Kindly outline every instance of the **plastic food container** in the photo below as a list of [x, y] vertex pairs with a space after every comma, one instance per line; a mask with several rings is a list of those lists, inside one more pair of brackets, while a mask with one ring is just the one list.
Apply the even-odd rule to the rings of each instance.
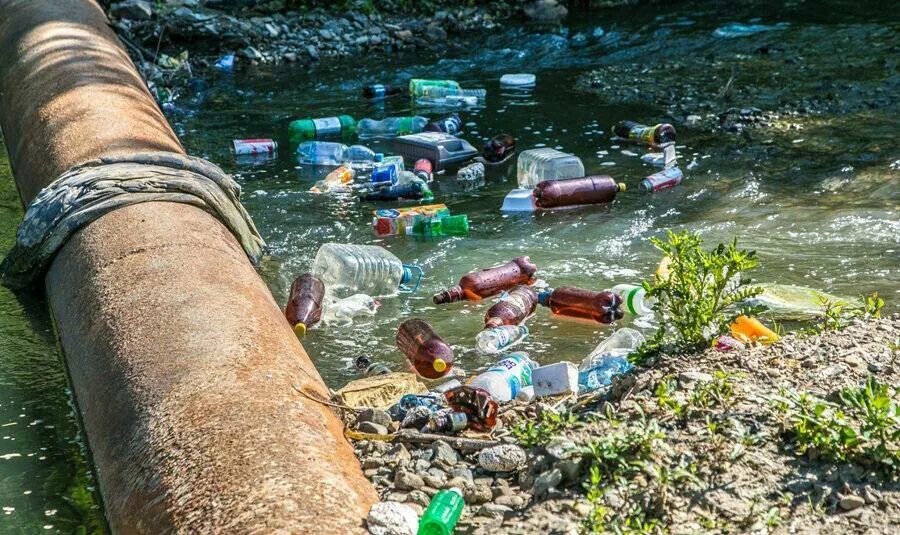
[[533, 189], [512, 189], [504, 199], [501, 211], [508, 212], [532, 212], [536, 210], [535, 205], [535, 200], [533, 194]]
[[424, 132], [420, 133], [402, 136], [392, 139], [392, 148], [395, 153], [403, 156], [406, 160], [415, 161], [423, 158], [431, 161], [435, 171], [460, 166], [478, 154], [478, 150], [464, 140], [442, 132]]
[[550, 148], [540, 148], [523, 151], [518, 157], [517, 164], [517, 176], [520, 189], [533, 188], [539, 183], [546, 180], [556, 180], [583, 177], [585, 173], [582, 161], [576, 156]]

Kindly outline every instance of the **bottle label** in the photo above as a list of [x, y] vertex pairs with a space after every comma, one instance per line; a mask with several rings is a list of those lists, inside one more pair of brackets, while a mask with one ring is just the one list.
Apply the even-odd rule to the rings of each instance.
[[637, 286], [631, 286], [626, 295], [625, 300], [627, 307], [629, 311], [632, 315], [637, 315], [634, 305], [634, 300], [637, 294], [643, 287]]
[[376, 84], [371, 87], [373, 98], [383, 98], [385, 95], [385, 89], [384, 85], [380, 84]]
[[340, 134], [342, 129], [341, 123], [339, 117], [329, 117], [325, 118], [321, 118], [313, 119], [315, 130], [317, 135], [327, 135]]
[[676, 167], [672, 167], [644, 178], [650, 187], [649, 189], [653, 191], [658, 191], [676, 186], [682, 181], [683, 175], [682, 171]]

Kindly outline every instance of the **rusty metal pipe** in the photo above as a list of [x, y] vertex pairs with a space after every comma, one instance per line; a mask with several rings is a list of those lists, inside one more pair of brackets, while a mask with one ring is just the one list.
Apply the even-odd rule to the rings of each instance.
[[[219, 221], [197, 207], [154, 201], [112, 211], [76, 233], [56, 256], [44, 282], [91, 451], [109, 524], [116, 533], [229, 532], [362, 533], [363, 518], [378, 495], [364, 477], [335, 415], [326, 407], [295, 392], [292, 384], [313, 396], [328, 396], [323, 382], [236, 240]], [[111, 29], [101, 9], [91, 0], [0, 0], [0, 119], [21, 199], [26, 204], [47, 184], [73, 165], [111, 154], [159, 150], [184, 151]]]

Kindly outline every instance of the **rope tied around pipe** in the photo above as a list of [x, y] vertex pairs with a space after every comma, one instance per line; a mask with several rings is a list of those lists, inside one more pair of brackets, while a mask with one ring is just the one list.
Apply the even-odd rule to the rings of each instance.
[[71, 168], [43, 189], [28, 205], [24, 218], [17, 231], [15, 244], [0, 265], [0, 276], [5, 285], [17, 288], [29, 287], [40, 281], [55, 255], [73, 233], [109, 212], [127, 206], [144, 202], [159, 201], [189, 204], [201, 208], [221, 221], [237, 239], [254, 265], [260, 260], [265, 244], [251, 218], [240, 202], [241, 187], [219, 167], [203, 159], [170, 152], [145, 152], [99, 158]]

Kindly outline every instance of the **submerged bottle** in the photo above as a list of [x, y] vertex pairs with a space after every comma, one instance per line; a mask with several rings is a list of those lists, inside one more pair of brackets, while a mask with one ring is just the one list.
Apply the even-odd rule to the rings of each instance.
[[336, 292], [339, 288], [343, 294], [363, 293], [374, 296], [391, 295], [401, 292], [414, 292], [420, 284], [423, 273], [419, 266], [403, 264], [397, 257], [382, 247], [371, 245], [325, 243], [319, 248], [313, 263], [312, 272], [321, 279], [330, 293]]
[[517, 162], [517, 178], [520, 189], [532, 189], [539, 183], [546, 180], [558, 180], [572, 178], [585, 177], [583, 162], [576, 156], [551, 148], [547, 147], [523, 151], [519, 156]]
[[483, 179], [485, 175], [485, 165], [480, 162], [474, 162], [463, 167], [457, 171], [457, 180], [467, 182], [474, 182]]
[[482, 99], [486, 97], [486, 89], [480, 88], [458, 88], [435, 86], [425, 86], [421, 91], [421, 95], [417, 95], [417, 102], [421, 99], [429, 100], [442, 99], [446, 99], [454, 97], [461, 99]]
[[509, 355], [484, 372], [475, 377], [467, 386], [482, 389], [489, 393], [492, 399], [500, 403], [507, 402], [515, 398], [521, 388], [532, 384], [532, 371], [539, 366], [525, 353], [519, 352]]
[[641, 285], [625, 284], [619, 284], [610, 289], [622, 299], [624, 310], [632, 315], [641, 316], [653, 313], [653, 306], [656, 300], [651, 298], [647, 298], [645, 289]]
[[372, 84], [363, 87], [362, 93], [365, 98], [374, 99], [383, 99], [389, 97], [400, 96], [405, 93], [405, 88], [401, 86], [394, 86], [382, 84]]
[[639, 186], [639, 190], [644, 193], [654, 192], [674, 187], [682, 182], [683, 178], [683, 174], [679, 167], [670, 167], [659, 172], [646, 177], [641, 182]]
[[502, 352], [525, 339], [529, 333], [528, 328], [523, 325], [502, 325], [485, 329], [476, 336], [476, 347], [481, 353], [490, 354], [494, 354]]
[[[428, 106], [450, 108], [458, 108], [466, 106], [473, 106], [478, 105], [479, 97], [477, 96], [462, 94], [449, 94], [440, 97], [430, 96], [416, 98], [416, 106]], [[471, 90], [459, 90], [464, 93]]]
[[597, 347], [584, 359], [580, 366], [580, 370], [587, 370], [599, 364], [604, 358], [613, 356], [624, 357], [636, 350], [645, 340], [644, 336], [638, 331], [628, 327], [616, 330], [611, 336], [599, 343]]
[[339, 165], [344, 163], [359, 164], [369, 164], [380, 160], [380, 155], [361, 145], [348, 146], [342, 143], [319, 141], [308, 141], [299, 144], [296, 150], [300, 164], [313, 165]]
[[339, 189], [346, 189], [345, 185], [353, 182], [356, 173], [350, 166], [342, 165], [330, 173], [322, 180], [316, 182], [314, 186], [310, 188], [310, 192], [321, 193]]
[[537, 267], [528, 256], [516, 258], [506, 263], [501, 265], [472, 272], [462, 277], [458, 285], [447, 289], [433, 296], [433, 300], [435, 304], [449, 303], [465, 299], [475, 301], [495, 295], [516, 285], [523, 284], [531, 284]]
[[539, 304], [549, 307], [554, 314], [597, 321], [600, 323], [609, 324], [623, 317], [623, 313], [620, 309], [621, 299], [615, 294], [609, 291], [597, 292], [571, 287], [564, 287], [553, 290], [542, 291], [538, 295]]
[[367, 356], [360, 356], [355, 359], [354, 364], [355, 368], [367, 376], [380, 375], [386, 375], [391, 373], [391, 370], [386, 365], [377, 362], [373, 363]]
[[507, 134], [499, 134], [486, 142], [482, 151], [482, 156], [488, 163], [499, 163], [504, 161], [514, 155], [516, 150], [516, 143], [514, 138]]
[[361, 120], [358, 124], [356, 129], [360, 138], [381, 137], [392, 137], [421, 132], [428, 122], [427, 118], [419, 116], [405, 116], [403, 117], [388, 117], [381, 120], [377, 120], [366, 118]]
[[412, 78], [414, 79], [410, 79], [408, 88], [409, 92], [412, 96], [422, 96], [425, 87], [435, 87], [455, 89], [459, 89], [460, 87], [459, 83], [453, 80], [420, 79]]
[[459, 214], [440, 217], [428, 217], [417, 220], [412, 227], [412, 234], [421, 237], [464, 236], [468, 235], [469, 229], [468, 218], [466, 214]]
[[424, 513], [419, 525], [417, 535], [452, 535], [458, 520], [464, 508], [464, 503], [462, 491], [456, 488], [452, 488], [436, 493]]
[[285, 311], [285, 316], [296, 334], [301, 337], [305, 335], [307, 328], [313, 326], [321, 319], [322, 309], [322, 303], [325, 293], [325, 286], [322, 280], [309, 273], [306, 273], [297, 278], [291, 285], [288, 301]]
[[422, 376], [431, 379], [439, 378], [447, 374], [453, 366], [454, 360], [454, 354], [452, 349], [441, 337], [436, 334], [428, 323], [419, 319], [410, 319], [405, 321], [399, 326], [396, 338], [396, 345], [407, 358], [417, 373]]
[[442, 132], [453, 135], [458, 134], [462, 129], [462, 121], [458, 113], [451, 114], [451, 115], [429, 123], [424, 127], [424, 131], [437, 132]]
[[490, 308], [485, 315], [485, 328], [497, 327], [503, 325], [518, 325], [534, 312], [538, 300], [537, 293], [528, 285], [517, 285], [504, 294], [499, 301]]
[[616, 183], [611, 177], [603, 175], [569, 179], [544, 181], [537, 184], [533, 191], [536, 207], [545, 208], [613, 202], [618, 192], [624, 192], [626, 188], [625, 183]]
[[630, 370], [634, 367], [625, 356], [613, 356], [607, 355], [596, 363], [593, 367], [579, 372], [578, 377], [579, 391], [588, 392], [607, 386], [611, 385], [614, 377]]
[[370, 201], [390, 201], [402, 199], [417, 200], [429, 200], [433, 199], [433, 194], [428, 185], [418, 178], [413, 178], [409, 183], [393, 185], [386, 187], [378, 188], [370, 192], [365, 195], [365, 200]]
[[658, 145], [675, 141], [676, 135], [675, 129], [671, 124], [663, 123], [652, 126], [648, 126], [632, 121], [622, 121], [613, 126], [613, 131], [615, 135], [621, 138], [644, 143], [651, 145]]
[[288, 125], [290, 143], [298, 143], [307, 140], [329, 137], [350, 136], [355, 132], [356, 126], [356, 121], [348, 115], [340, 115], [331, 117], [295, 120]]

